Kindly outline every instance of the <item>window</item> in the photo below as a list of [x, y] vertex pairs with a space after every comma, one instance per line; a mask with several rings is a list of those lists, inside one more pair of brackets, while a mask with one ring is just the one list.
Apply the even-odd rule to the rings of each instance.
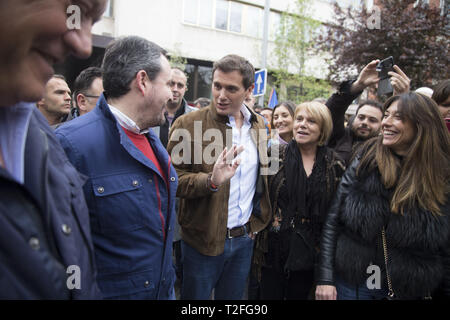
[[113, 1], [109, 0], [107, 2], [106, 8], [103, 14], [104, 17], [113, 17], [113, 7], [112, 2]]
[[260, 38], [261, 36], [262, 38], [263, 18], [263, 10], [257, 7], [252, 6], [248, 6], [247, 8], [246, 25], [245, 29], [246, 31], [245, 33], [251, 36]]
[[275, 40], [277, 33], [278, 32], [281, 20], [281, 16], [279, 13], [271, 12], [270, 13], [269, 32], [269, 39], [273, 41]]
[[184, 71], [187, 76], [188, 81], [187, 82], [187, 87], [188, 89], [185, 94], [184, 98], [188, 101], [193, 101], [195, 100], [197, 96], [195, 95], [196, 79], [195, 73], [196, 71], [196, 66], [195, 66], [191, 64], [187, 64], [185, 65], [185, 69]]
[[[248, 35], [257, 38], [262, 38], [264, 18], [264, 10], [256, 6], [235, 1], [225, 0], [184, 0], [184, 7], [183, 22], [190, 24]], [[270, 12], [269, 25], [269, 39], [273, 41], [280, 22], [280, 13]]]
[[185, 72], [188, 76], [188, 90], [185, 95], [185, 99], [192, 102], [193, 101], [200, 97], [204, 97], [211, 98], [212, 73], [212, 67], [203, 66], [190, 64], [186, 64]]
[[185, 0], [184, 13], [184, 22], [189, 23], [196, 24], [197, 22], [198, 5], [198, 1], [196, 0]]
[[213, 5], [214, 1], [208, 0], [184, 0], [184, 13], [183, 22], [207, 27], [211, 27], [212, 25], [213, 9]]
[[218, 29], [224, 30], [228, 30], [228, 1], [224, 0], [217, 0], [216, 3], [216, 20], [215, 27]]
[[198, 97], [208, 97], [208, 99], [211, 95], [212, 75], [212, 67], [198, 66], [198, 86], [197, 93]]
[[211, 27], [212, 25], [213, 2], [214, 1], [208, 0], [200, 0], [199, 15], [199, 25], [207, 27]]
[[241, 33], [242, 23], [242, 17], [243, 5], [239, 3], [233, 2], [231, 2], [230, 11], [230, 31]]

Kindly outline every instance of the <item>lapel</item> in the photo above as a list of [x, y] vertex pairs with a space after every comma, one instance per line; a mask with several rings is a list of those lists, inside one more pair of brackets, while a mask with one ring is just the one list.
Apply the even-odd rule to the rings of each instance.
[[47, 183], [47, 163], [49, 147], [48, 144], [48, 140], [45, 132], [41, 129], [39, 124], [36, 122], [33, 114], [29, 124], [25, 147], [24, 172], [24, 186], [39, 205], [42, 211], [46, 214], [48, 214], [46, 195]]
[[163, 146], [159, 138], [151, 131], [146, 135], [149, 142], [154, 151], [155, 155], [159, 162], [162, 170], [166, 176], [163, 180], [166, 183], [168, 195], [167, 197], [168, 205], [168, 220], [170, 224], [172, 217], [171, 212], [172, 212], [171, 208], [176, 202], [172, 201], [176, 194], [178, 180], [176, 172], [171, 163], [171, 158], [167, 151]]
[[151, 131], [149, 131], [146, 135], [147, 138], [160, 165], [162, 170], [168, 179], [170, 179], [170, 174], [169, 157], [168, 153], [164, 147], [163, 146], [159, 138]]

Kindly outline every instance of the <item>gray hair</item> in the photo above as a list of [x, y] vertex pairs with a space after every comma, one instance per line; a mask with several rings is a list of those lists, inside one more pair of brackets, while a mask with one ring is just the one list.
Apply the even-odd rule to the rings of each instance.
[[102, 65], [103, 77], [103, 84], [106, 96], [112, 98], [117, 98], [127, 94], [130, 90], [130, 85], [139, 71], [144, 70], [151, 81], [155, 80], [161, 69], [161, 55], [167, 55], [166, 51], [156, 44], [143, 38], [135, 36], [128, 36], [113, 41], [106, 49]]

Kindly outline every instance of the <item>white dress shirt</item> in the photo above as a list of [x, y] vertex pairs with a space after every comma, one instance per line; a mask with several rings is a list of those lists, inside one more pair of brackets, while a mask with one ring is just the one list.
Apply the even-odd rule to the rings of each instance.
[[228, 204], [228, 219], [227, 228], [232, 228], [243, 225], [249, 221], [253, 208], [253, 198], [255, 193], [258, 170], [258, 151], [256, 146], [251, 137], [251, 125], [250, 121], [251, 113], [243, 104], [241, 111], [244, 117], [243, 125], [239, 130], [236, 126], [235, 117], [229, 116], [229, 125], [232, 129], [233, 145], [244, 146], [244, 150], [237, 158], [241, 158], [241, 162], [230, 182], [230, 192]]
[[124, 128], [134, 133], [139, 134], [145, 134], [149, 132], [148, 128], [143, 130], [139, 128], [139, 127], [133, 120], [123, 113], [118, 109], [109, 104], [108, 105], [108, 106], [111, 112], [116, 119], [119, 124]]

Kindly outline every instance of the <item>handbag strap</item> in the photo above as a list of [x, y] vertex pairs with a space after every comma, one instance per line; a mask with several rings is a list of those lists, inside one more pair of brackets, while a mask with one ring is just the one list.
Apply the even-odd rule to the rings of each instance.
[[393, 290], [392, 285], [391, 279], [388, 268], [388, 258], [387, 245], [385, 229], [383, 226], [382, 233], [383, 248], [385, 264], [386, 273], [388, 288], [388, 297], [392, 299], [395, 295]]

